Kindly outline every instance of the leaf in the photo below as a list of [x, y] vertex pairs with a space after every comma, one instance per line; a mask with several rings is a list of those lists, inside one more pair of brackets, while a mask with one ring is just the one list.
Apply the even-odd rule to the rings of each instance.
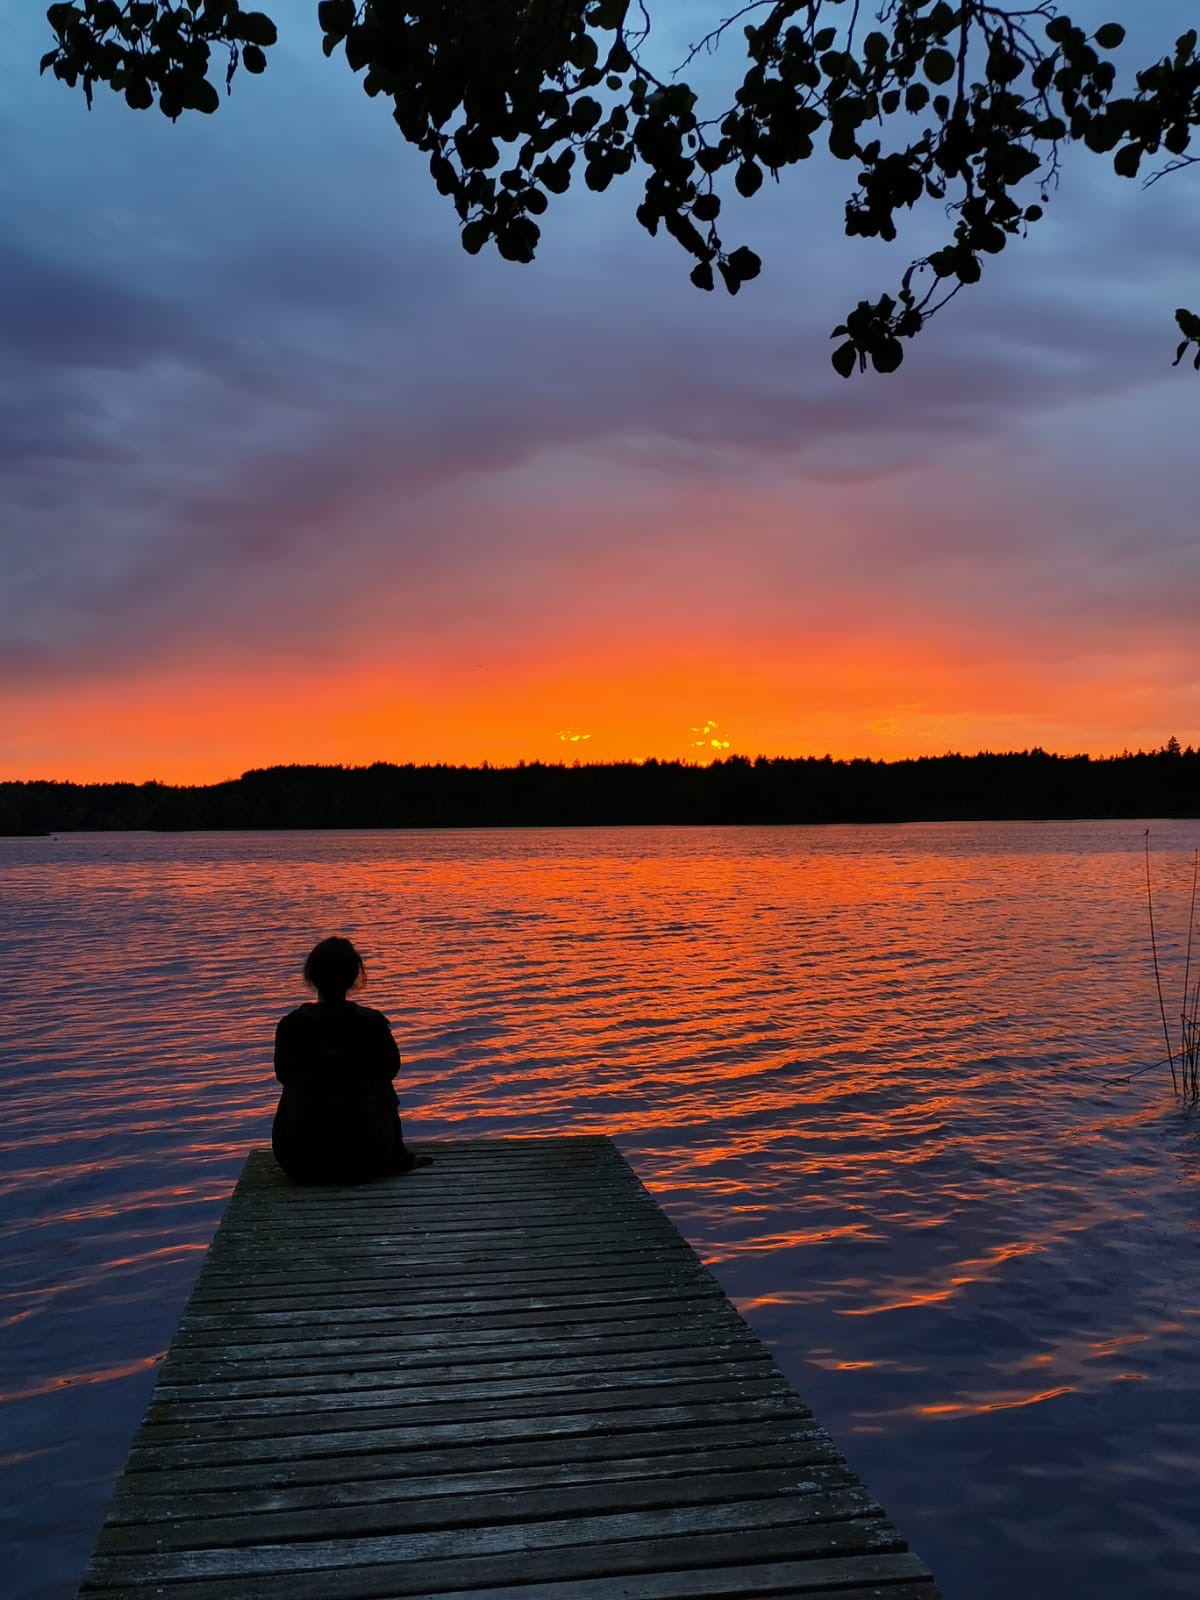
[[249, 74], [258, 75], [266, 71], [267, 57], [261, 48], [254, 44], [247, 44], [242, 51], [242, 62]]
[[321, 30], [327, 37], [327, 43], [331, 40], [335, 42], [345, 37], [354, 25], [356, 20], [356, 11], [355, 0], [320, 0], [318, 7], [318, 20]]
[[855, 345], [851, 342], [845, 342], [831, 354], [831, 362], [835, 369], [843, 378], [848, 379], [852, 376], [857, 363], [858, 353]]
[[1119, 175], [1126, 178], [1132, 178], [1136, 176], [1139, 169], [1142, 152], [1140, 146], [1135, 143], [1129, 143], [1119, 149], [1113, 159], [1113, 169]]
[[729, 267], [738, 274], [739, 281], [748, 281], [757, 277], [761, 271], [761, 259], [756, 253], [744, 245], [734, 250], [729, 257]]
[[490, 236], [491, 230], [488, 223], [480, 219], [476, 219], [465, 224], [462, 230], [461, 241], [464, 250], [468, 253], [474, 255], [479, 253]]
[[702, 290], [711, 291], [715, 288], [714, 274], [711, 262], [701, 262], [694, 267], [689, 276], [693, 285]]
[[345, 51], [347, 62], [355, 74], [368, 65], [371, 59], [371, 39], [370, 30], [360, 25], [350, 29], [345, 38]]
[[903, 348], [899, 340], [891, 337], [884, 337], [871, 349], [870, 358], [876, 371], [882, 374], [891, 373], [898, 369], [903, 360]]
[[214, 114], [220, 107], [220, 96], [216, 87], [205, 79], [200, 79], [191, 90], [191, 107], [207, 115]]
[[595, 66], [598, 58], [598, 49], [595, 41], [588, 33], [579, 33], [572, 42], [567, 52], [568, 58], [572, 65], [579, 69], [584, 70]]
[[889, 45], [886, 35], [879, 31], [875, 31], [868, 35], [863, 42], [863, 53], [866, 60], [874, 65], [881, 64], [887, 60]]
[[940, 85], [949, 81], [954, 75], [956, 68], [956, 61], [949, 51], [941, 48], [936, 48], [927, 52], [924, 61], [924, 76], [933, 84]]
[[535, 169], [534, 175], [551, 194], [562, 194], [568, 191], [570, 183], [570, 170], [573, 159], [573, 152], [568, 150], [555, 161], [545, 160]]
[[439, 193], [445, 195], [452, 194], [457, 186], [457, 177], [452, 163], [442, 154], [435, 152], [430, 158], [429, 169]]
[[837, 160], [852, 160], [857, 152], [857, 142], [854, 129], [848, 123], [836, 123], [831, 124], [828, 142], [829, 151]]
[[602, 109], [599, 102], [589, 96], [580, 96], [574, 100], [571, 106], [570, 119], [572, 127], [578, 132], [589, 132], [601, 119]]
[[238, 36], [247, 43], [269, 47], [277, 42], [277, 29], [275, 23], [265, 14], [258, 11], [241, 14], [238, 30]]
[[1112, 51], [1120, 47], [1125, 38], [1125, 30], [1120, 24], [1110, 23], [1101, 26], [1092, 37], [1101, 50]]
[[735, 185], [740, 195], [748, 198], [758, 191], [763, 181], [762, 169], [755, 162], [747, 160], [740, 165], [735, 175]]
[[705, 193], [697, 196], [692, 205], [692, 215], [695, 220], [702, 223], [709, 223], [715, 221], [720, 212], [721, 203], [717, 194]]
[[497, 232], [496, 239], [498, 252], [504, 259], [516, 262], [527, 263], [533, 260], [536, 247], [540, 237], [540, 229], [527, 218], [517, 217]]

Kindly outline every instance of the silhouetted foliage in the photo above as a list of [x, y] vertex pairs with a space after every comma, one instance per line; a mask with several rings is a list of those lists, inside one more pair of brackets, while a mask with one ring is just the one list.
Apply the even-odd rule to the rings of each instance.
[[202, 787], [33, 781], [0, 783], [0, 832], [54, 833], [75, 830], [343, 829], [680, 824], [796, 824], [1200, 815], [1200, 752], [1173, 742], [1162, 750], [1104, 758], [1054, 755], [1039, 749], [1005, 754], [949, 755], [888, 762], [861, 759], [732, 757], [702, 767], [675, 761], [578, 765], [523, 763], [515, 767], [375, 764], [368, 767], [288, 766], [248, 771], [236, 780]]
[[[323, 0], [316, 10], [326, 55], [341, 52], [369, 96], [385, 99], [403, 136], [428, 156], [432, 180], [457, 210], [464, 249], [474, 254], [491, 241], [506, 260], [530, 262], [540, 239], [538, 219], [578, 176], [595, 192], [636, 167], [644, 181], [636, 218], [653, 235], [662, 227], [693, 260], [691, 283], [710, 291], [719, 279], [731, 294], [760, 273], [760, 257], [743, 243], [729, 247], [719, 222], [733, 193], [745, 198], [822, 147], [855, 170], [844, 221], [848, 235], [894, 240], [898, 215], [922, 202], [942, 208], [951, 225], [945, 243], [906, 270], [895, 294], [860, 302], [834, 332], [833, 365], [845, 377], [869, 364], [885, 373], [901, 365], [903, 346], [958, 289], [979, 279], [985, 262], [1040, 219], [1058, 181], [1062, 147], [1073, 141], [1110, 160], [1118, 175], [1147, 180], [1194, 163], [1189, 140], [1200, 119], [1200, 59], [1192, 28], [1121, 90], [1113, 58], [1125, 31], [1113, 21], [1088, 34], [1046, 0], [991, 5], [984, 0], [878, 0], [869, 10], [854, 0], [752, 0], [696, 45], [669, 81], [645, 63], [650, 14], [631, 0]], [[106, 83], [136, 109], [214, 112], [238, 71], [261, 74], [278, 34], [270, 17], [231, 0], [68, 0], [47, 10], [56, 41], [41, 64], [91, 99], [97, 84]], [[749, 64], [730, 107], [708, 109], [680, 74], [740, 21]], [[1200, 371], [1200, 317], [1180, 309], [1177, 364], [1194, 344]]]

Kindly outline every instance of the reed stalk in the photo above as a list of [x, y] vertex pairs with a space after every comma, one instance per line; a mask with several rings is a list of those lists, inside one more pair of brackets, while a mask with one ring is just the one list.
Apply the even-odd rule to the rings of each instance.
[[1181, 1069], [1183, 1074], [1185, 1095], [1192, 1101], [1200, 1100], [1200, 981], [1189, 997], [1192, 949], [1194, 934], [1198, 878], [1200, 874], [1200, 850], [1194, 852], [1192, 881], [1181, 1015]]
[[1155, 978], [1162, 1025], [1174, 1091], [1179, 1094], [1179, 1086], [1163, 994], [1160, 966], [1158, 956], [1153, 909], [1150, 864], [1149, 839], [1149, 829], [1146, 828], [1144, 837], [1146, 886], [1150, 934]]

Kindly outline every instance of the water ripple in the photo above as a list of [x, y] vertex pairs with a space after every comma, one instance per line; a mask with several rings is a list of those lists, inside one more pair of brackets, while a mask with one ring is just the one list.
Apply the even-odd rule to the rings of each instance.
[[[1200, 1394], [1194, 1351], [1200, 1311], [1200, 1131], [1157, 1074], [1113, 1083], [1157, 1056], [1137, 823], [845, 828], [69, 837], [1, 842], [4, 1118], [0, 1128], [0, 1335], [4, 1346], [0, 1508], [12, 1600], [72, 1594], [134, 1426], [246, 1147], [266, 1141], [274, 1099], [269, 1050], [275, 1017], [298, 1000], [297, 967], [310, 943], [336, 929], [367, 951], [371, 1000], [391, 1016], [404, 1054], [403, 1101], [413, 1135], [611, 1132], [939, 1576], [948, 1600], [1128, 1593], [1150, 1600], [1194, 1594], [1200, 1457], [1191, 1423]], [[1195, 825], [1155, 824], [1164, 970], [1178, 986]]]

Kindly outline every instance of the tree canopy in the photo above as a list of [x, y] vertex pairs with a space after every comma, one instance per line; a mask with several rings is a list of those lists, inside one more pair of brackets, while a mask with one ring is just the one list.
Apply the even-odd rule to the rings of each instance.
[[912, 820], [1197, 816], [1200, 812], [1200, 752], [1171, 740], [1161, 750], [1097, 758], [1057, 755], [1040, 750], [886, 760], [728, 756], [704, 767], [674, 760], [563, 765], [534, 762], [502, 767], [376, 763], [368, 767], [280, 766], [246, 772], [235, 780], [200, 786], [118, 783], [0, 782], [0, 834], [137, 829], [343, 828], [867, 823]]
[[[635, 216], [652, 235], [662, 230], [691, 258], [691, 283], [735, 293], [762, 270], [758, 254], [728, 237], [735, 203], [823, 148], [852, 171], [844, 223], [847, 235], [895, 240], [900, 215], [918, 206], [939, 208], [945, 219], [944, 243], [908, 266], [892, 293], [858, 303], [834, 331], [833, 365], [844, 377], [869, 366], [886, 373], [901, 365], [904, 344], [994, 256], [1040, 220], [1058, 184], [1064, 147], [1077, 143], [1109, 162], [1120, 177], [1148, 182], [1200, 161], [1189, 148], [1200, 119], [1198, 31], [1187, 30], [1155, 61], [1118, 76], [1125, 29], [1114, 21], [1088, 32], [1046, 0], [991, 5], [981, 0], [750, 0], [695, 45], [677, 72], [664, 80], [645, 63], [651, 22], [644, 0], [322, 0], [314, 7], [326, 56], [342, 54], [368, 95], [386, 100], [402, 136], [427, 156], [432, 181], [457, 211], [463, 247], [472, 254], [490, 245], [511, 262], [534, 259], [542, 217], [575, 180], [598, 192], [632, 170], [643, 185]], [[105, 84], [135, 109], [157, 108], [172, 121], [187, 112], [214, 113], [239, 73], [264, 73], [278, 32], [272, 18], [235, 0], [63, 0], [46, 12], [55, 39], [40, 65], [89, 99]], [[699, 55], [720, 47], [740, 27], [748, 64], [730, 106], [709, 108], [686, 80]], [[1200, 316], [1181, 308], [1176, 364], [1192, 353], [1200, 372]]]

